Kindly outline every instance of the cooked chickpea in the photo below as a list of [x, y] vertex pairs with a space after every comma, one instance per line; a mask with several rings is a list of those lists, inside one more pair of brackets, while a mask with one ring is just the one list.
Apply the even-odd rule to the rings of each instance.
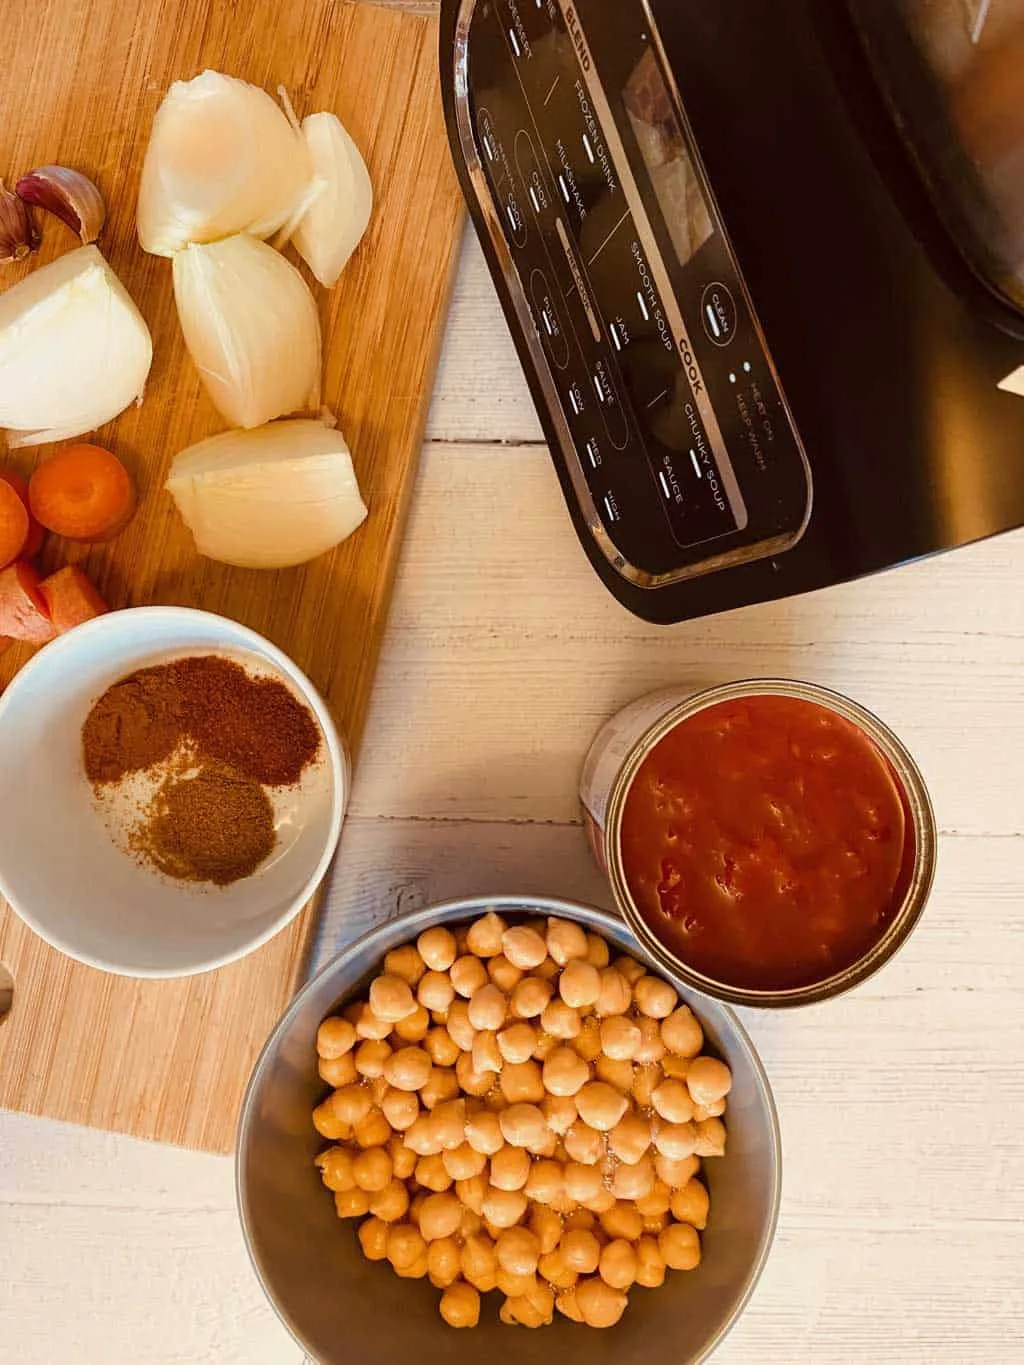
[[576, 1301], [583, 1323], [594, 1328], [610, 1328], [617, 1324], [625, 1311], [628, 1301], [626, 1294], [610, 1287], [599, 1276], [579, 1281], [575, 1289]]
[[396, 1270], [409, 1267], [422, 1257], [426, 1256], [427, 1246], [418, 1229], [409, 1223], [391, 1224], [387, 1238], [387, 1258]]
[[450, 978], [446, 972], [432, 970], [425, 973], [419, 983], [417, 990], [417, 999], [422, 1006], [431, 1011], [446, 1011], [454, 1001], [455, 991]]
[[720, 1099], [706, 1106], [698, 1105], [694, 1107], [694, 1120], [699, 1123], [708, 1118], [715, 1117], [719, 1117], [725, 1113], [726, 1107], [726, 1103], [725, 1099]]
[[562, 1220], [549, 1206], [535, 1205], [529, 1210], [528, 1226], [537, 1238], [541, 1255], [547, 1255], [554, 1251], [561, 1239], [563, 1231]]
[[428, 1259], [426, 1254], [424, 1254], [409, 1266], [401, 1268], [395, 1268], [395, 1273], [399, 1278], [408, 1279], [420, 1279], [426, 1277], [428, 1270]]
[[503, 936], [507, 928], [506, 922], [495, 911], [490, 911], [471, 925], [467, 931], [466, 944], [469, 951], [483, 958], [493, 958], [502, 952]]
[[658, 1177], [655, 1172], [655, 1177], [651, 1188], [647, 1194], [637, 1197], [635, 1201], [638, 1210], [644, 1218], [659, 1216], [669, 1212], [672, 1190], [670, 1186]]
[[432, 1110], [440, 1104], [458, 1098], [460, 1088], [457, 1073], [451, 1068], [434, 1066], [425, 1084], [419, 1089], [419, 1099], [425, 1108]]
[[326, 1083], [334, 1088], [341, 1088], [357, 1081], [358, 1077], [353, 1053], [349, 1052], [334, 1059], [318, 1058], [318, 1072], [320, 1076]]
[[442, 1150], [453, 1150], [462, 1144], [465, 1139], [466, 1113], [466, 1100], [459, 1098], [437, 1105], [430, 1115]]
[[569, 962], [563, 970], [558, 982], [559, 994], [565, 1004], [575, 1010], [588, 1009], [594, 1005], [601, 993], [601, 975], [597, 967], [585, 960], [574, 959]]
[[629, 1105], [625, 1096], [608, 1084], [601, 1082], [590, 1082], [582, 1087], [576, 1096], [577, 1109], [582, 1120], [592, 1128], [605, 1132], [615, 1127], [624, 1115]]
[[544, 1099], [545, 1091], [541, 1069], [537, 1062], [533, 1060], [518, 1064], [506, 1064], [500, 1075], [499, 1082], [502, 1095], [510, 1105], [521, 1103], [539, 1104]]
[[388, 1043], [382, 1040], [367, 1040], [360, 1043], [354, 1053], [354, 1062], [357, 1072], [362, 1076], [368, 1078], [375, 1078], [383, 1075], [386, 1063], [392, 1054], [392, 1049]]
[[466, 1237], [461, 1254], [461, 1267], [463, 1276], [483, 1292], [487, 1292], [496, 1287], [496, 1277], [497, 1263], [493, 1240], [485, 1233], [475, 1233]]
[[549, 1205], [557, 1202], [565, 1195], [565, 1187], [563, 1167], [553, 1160], [543, 1159], [534, 1162], [530, 1171], [525, 1188], [526, 1196], [540, 1204]]
[[538, 1285], [534, 1294], [507, 1297], [499, 1312], [499, 1319], [507, 1325], [519, 1325], [529, 1328], [538, 1328], [548, 1324], [553, 1319], [554, 1295], [550, 1288]]
[[704, 1040], [702, 1027], [692, 1011], [687, 1005], [682, 1005], [664, 1019], [661, 1025], [661, 1035], [663, 1043], [669, 1052], [687, 1058], [699, 1055]]
[[536, 1139], [528, 1145], [528, 1150], [535, 1156], [554, 1159], [559, 1149], [558, 1137], [547, 1127], [542, 1137]]
[[576, 1273], [585, 1275], [594, 1273], [598, 1268], [601, 1252], [601, 1244], [596, 1236], [589, 1230], [579, 1229], [568, 1231], [564, 1234], [560, 1243], [559, 1249], [567, 1265]]
[[636, 1283], [645, 1288], [658, 1288], [664, 1283], [666, 1270], [665, 1261], [655, 1237], [645, 1235], [637, 1242], [635, 1247], [637, 1263], [636, 1276]]
[[409, 1195], [403, 1179], [397, 1178], [397, 1173], [382, 1190], [370, 1194], [369, 1212], [377, 1219], [386, 1224], [398, 1221], [404, 1218], [409, 1208]]
[[633, 998], [641, 1014], [654, 1019], [663, 1020], [669, 1017], [678, 1005], [678, 996], [673, 987], [658, 977], [645, 975], [635, 981], [633, 988]]
[[386, 1259], [387, 1251], [387, 1238], [388, 1230], [386, 1224], [376, 1217], [370, 1217], [361, 1224], [358, 1230], [358, 1236], [364, 1256], [371, 1261], [380, 1261]]
[[635, 1103], [641, 1108], [648, 1109], [652, 1107], [652, 1098], [654, 1092], [663, 1079], [660, 1067], [656, 1065], [637, 1065], [634, 1069], [632, 1088], [630, 1092]]
[[353, 1154], [343, 1147], [335, 1146], [320, 1153], [316, 1159], [316, 1164], [320, 1171], [322, 1180], [326, 1188], [334, 1192], [343, 1192], [355, 1188], [356, 1184], [353, 1172]]
[[365, 1117], [353, 1125], [353, 1137], [360, 1148], [384, 1147], [390, 1140], [393, 1134], [391, 1126], [381, 1110], [374, 1108]]
[[695, 1105], [707, 1107], [725, 1098], [733, 1085], [731, 1071], [723, 1062], [708, 1056], [698, 1056], [691, 1062], [686, 1079], [686, 1085]]
[[587, 1204], [605, 1189], [603, 1171], [596, 1165], [583, 1164], [573, 1161], [565, 1165], [563, 1180], [566, 1194], [578, 1203]]
[[563, 1137], [577, 1120], [578, 1113], [574, 1099], [568, 1096], [547, 1095], [542, 1103], [541, 1108], [548, 1126], [553, 1133]]
[[390, 1183], [393, 1173], [391, 1157], [384, 1147], [375, 1147], [361, 1151], [354, 1159], [352, 1169], [353, 1177], [358, 1188], [371, 1194], [381, 1191]]
[[618, 1060], [603, 1055], [597, 1059], [595, 1067], [595, 1078], [618, 1090], [624, 1095], [631, 1095], [635, 1074], [635, 1069], [633, 1063], [627, 1060]]
[[525, 1214], [528, 1206], [527, 1196], [521, 1191], [504, 1191], [490, 1185], [484, 1195], [482, 1202], [482, 1216], [497, 1228], [502, 1230], [515, 1226]]
[[469, 1001], [468, 1011], [470, 1023], [475, 1030], [497, 1031], [504, 1024], [508, 1010], [508, 1003], [504, 994], [492, 982], [487, 982], [475, 991]]
[[455, 936], [443, 926], [436, 926], [421, 933], [416, 944], [420, 957], [430, 970], [436, 972], [446, 972], [451, 966], [457, 955]]
[[335, 1192], [334, 1199], [337, 1216], [341, 1218], [355, 1218], [362, 1217], [369, 1212], [371, 1196], [369, 1192], [356, 1186], [351, 1190]]
[[435, 1026], [429, 1030], [423, 1042], [424, 1049], [428, 1054], [436, 1067], [454, 1067], [461, 1050], [450, 1035], [446, 1026]]
[[647, 969], [634, 958], [624, 954], [617, 957], [612, 964], [625, 978], [632, 985], [640, 978], [646, 974]]
[[419, 1231], [425, 1242], [429, 1243], [434, 1241], [453, 1237], [459, 1226], [462, 1216], [463, 1208], [458, 1198], [453, 1193], [437, 1192], [430, 1195], [424, 1202], [420, 1210], [419, 1221]]
[[496, 1241], [496, 1253], [499, 1267], [512, 1274], [521, 1275], [531, 1275], [537, 1270], [539, 1258], [541, 1253], [539, 1240], [534, 1233], [527, 1228], [517, 1226], [501, 1232]]
[[666, 1053], [662, 1060], [661, 1067], [666, 1078], [671, 1079], [685, 1080], [691, 1063], [689, 1059], [684, 1058], [672, 1053]]
[[691, 1179], [685, 1186], [672, 1192], [670, 1207], [673, 1218], [680, 1223], [686, 1223], [701, 1231], [706, 1227], [710, 1203], [707, 1189], [699, 1180]]
[[457, 958], [450, 969], [450, 980], [457, 994], [468, 1001], [482, 987], [489, 983], [486, 970], [478, 956], [467, 955]]
[[427, 1253], [427, 1272], [431, 1282], [435, 1287], [443, 1289], [454, 1283], [459, 1277], [461, 1269], [461, 1253], [459, 1245], [454, 1237], [445, 1237], [429, 1242]]
[[546, 1034], [561, 1040], [572, 1040], [580, 1034], [581, 1022], [579, 1012], [559, 997], [551, 1000], [545, 1007], [540, 1017], [540, 1027]]
[[465, 1141], [456, 1148], [441, 1153], [445, 1169], [453, 1181], [469, 1179], [482, 1173], [486, 1165], [487, 1158]]
[[655, 1168], [658, 1178], [663, 1181], [671, 1188], [682, 1188], [697, 1173], [700, 1167], [700, 1159], [694, 1155], [681, 1158], [672, 1158], [658, 1153], [655, 1157]]
[[468, 1003], [464, 1000], [454, 1000], [448, 1011], [446, 1027], [448, 1033], [459, 1049], [467, 1053], [471, 1050], [476, 1031], [469, 1022]]
[[381, 1040], [386, 1039], [392, 1031], [392, 1022], [382, 1019], [373, 1012], [367, 1003], [363, 1008], [354, 1025], [359, 1038]]
[[566, 1150], [571, 1159], [582, 1164], [592, 1165], [600, 1161], [605, 1154], [605, 1141], [603, 1134], [593, 1129], [583, 1122], [575, 1122], [563, 1137]]
[[605, 1213], [614, 1208], [616, 1201], [615, 1195], [608, 1188], [602, 1188], [599, 1194], [588, 1201], [585, 1207], [600, 1217]]
[[400, 977], [410, 986], [416, 986], [426, 969], [426, 965], [414, 945], [406, 944], [387, 953], [384, 960], [384, 972], [389, 975]]
[[567, 1046], [559, 1046], [550, 1053], [544, 1063], [542, 1076], [545, 1089], [553, 1096], [575, 1096], [590, 1079], [590, 1069], [575, 1050]]
[[404, 1142], [407, 1148], [418, 1157], [438, 1154], [443, 1150], [440, 1132], [434, 1120], [433, 1114], [428, 1113], [420, 1115], [404, 1133]]
[[503, 954], [499, 955], [488, 960], [487, 965], [487, 971], [491, 981], [507, 995], [510, 995], [524, 975], [523, 970], [510, 962]]
[[463, 1211], [458, 1232], [458, 1238], [464, 1240], [481, 1232], [484, 1226], [483, 1221], [479, 1216], [463, 1206]]
[[587, 937], [585, 932], [578, 924], [562, 919], [552, 917], [547, 920], [546, 933], [546, 947], [549, 955], [559, 967], [565, 967], [570, 960], [587, 958]]
[[489, 1188], [486, 1174], [482, 1174], [456, 1183], [455, 1190], [457, 1196], [466, 1208], [479, 1216], [483, 1217], [483, 1203]]
[[480, 1296], [476, 1288], [461, 1281], [452, 1284], [444, 1290], [440, 1303], [440, 1313], [445, 1322], [453, 1328], [473, 1328], [478, 1325], [480, 1313]]
[[633, 1246], [623, 1239], [615, 1239], [602, 1249], [599, 1265], [600, 1276], [612, 1289], [627, 1290], [636, 1280], [637, 1259]]
[[327, 1102], [333, 1115], [341, 1122], [353, 1125], [368, 1114], [372, 1107], [372, 1096], [365, 1086], [354, 1084], [335, 1091]]
[[462, 1090], [470, 1096], [479, 1097], [486, 1095], [491, 1089], [494, 1083], [494, 1072], [478, 1072], [473, 1065], [472, 1053], [467, 1052], [460, 1055], [455, 1068], [457, 1081]]
[[501, 1071], [504, 1061], [497, 1042], [497, 1034], [490, 1030], [484, 1030], [476, 1034], [471, 1055], [473, 1070], [478, 1074], [487, 1074], [494, 1075]]
[[622, 1164], [616, 1170], [612, 1178], [611, 1190], [617, 1199], [638, 1201], [651, 1192], [655, 1183], [655, 1175], [653, 1163], [649, 1156], [645, 1156], [632, 1165]]
[[644, 1216], [643, 1221], [644, 1234], [657, 1237], [671, 1221], [668, 1213], [662, 1213], [660, 1214]]
[[586, 936], [587, 942], [587, 961], [601, 971], [609, 965], [610, 953], [607, 942], [597, 934], [588, 932]]
[[414, 1178], [418, 1185], [425, 1189], [435, 1193], [441, 1193], [449, 1190], [454, 1182], [444, 1163], [443, 1154], [435, 1154], [419, 1158], [414, 1173]]
[[334, 1112], [332, 1095], [314, 1110], [312, 1116], [313, 1125], [321, 1136], [332, 1141], [345, 1141], [351, 1137], [351, 1124], [338, 1118]]
[[568, 1290], [573, 1288], [578, 1278], [578, 1273], [569, 1267], [560, 1251], [557, 1250], [541, 1255], [538, 1267], [538, 1272], [542, 1279], [558, 1290]]
[[541, 1033], [535, 1046], [533, 1055], [534, 1059], [542, 1063], [560, 1044], [560, 1040], [546, 1033]]
[[585, 1061], [592, 1063], [598, 1062], [603, 1056], [600, 1037], [600, 1025], [596, 1017], [590, 1016], [582, 1019], [580, 1030], [573, 1042], [574, 1048]]
[[632, 1003], [632, 991], [629, 982], [614, 967], [606, 967], [598, 973], [600, 983], [598, 995], [594, 1005], [595, 1012], [602, 1017], [622, 1015], [628, 1011]]
[[416, 1002], [408, 982], [399, 976], [383, 975], [376, 978], [371, 984], [369, 990], [369, 1000], [370, 1008], [376, 1016], [394, 1023], [412, 1013], [415, 1008]]
[[395, 1051], [386, 1061], [383, 1073], [391, 1086], [404, 1091], [418, 1090], [425, 1085], [431, 1074], [432, 1064], [428, 1053], [416, 1046], [408, 1046]]
[[605, 1055], [613, 1060], [628, 1061], [634, 1058], [641, 1044], [642, 1038], [640, 1029], [634, 1021], [622, 1015], [614, 1015], [603, 1020], [600, 1030], [601, 1041]]
[[388, 1150], [393, 1162], [394, 1174], [398, 1179], [406, 1179], [413, 1174], [418, 1155], [407, 1146], [403, 1137], [396, 1136], [388, 1143]]
[[411, 1223], [418, 1228], [420, 1215], [422, 1207], [429, 1195], [429, 1191], [423, 1189], [417, 1191], [410, 1201], [407, 1221]]
[[669, 1123], [661, 1122], [656, 1125], [653, 1141], [657, 1151], [666, 1156], [677, 1159], [684, 1158], [693, 1154], [696, 1150], [698, 1131], [693, 1123]]
[[318, 1056], [323, 1059], [335, 1060], [350, 1052], [358, 1039], [353, 1023], [342, 1017], [329, 1017], [322, 1022], [318, 1028], [316, 1044]]
[[701, 1258], [700, 1240], [697, 1232], [691, 1225], [680, 1223], [672, 1223], [658, 1235], [658, 1245], [667, 1267], [674, 1270], [693, 1270], [699, 1265]]
[[661, 1083], [654, 1091], [651, 1098], [652, 1106], [660, 1117], [673, 1124], [690, 1122], [694, 1114], [694, 1104], [686, 1083], [669, 1077]]
[[417, 1003], [414, 1009], [409, 1015], [395, 1023], [393, 1031], [396, 1038], [406, 1042], [419, 1043], [425, 1038], [431, 1023], [431, 1014], [422, 1004]]
[[525, 1186], [532, 1164], [529, 1154], [523, 1147], [506, 1145], [490, 1159], [490, 1183], [498, 1189], [511, 1191], [520, 1190]]
[[576, 1297], [575, 1288], [560, 1292], [556, 1297], [556, 1310], [571, 1321], [581, 1324], [584, 1322], [583, 1316]]
[[716, 1157], [723, 1156], [725, 1152], [727, 1136], [725, 1126], [719, 1118], [713, 1117], [702, 1121], [696, 1125], [696, 1139], [693, 1153], [700, 1157]]
[[513, 990], [511, 997], [511, 1009], [513, 1014], [519, 1018], [526, 1019], [539, 1018], [551, 999], [554, 991], [553, 983], [534, 975], [523, 977]]
[[543, 937], [534, 929], [524, 925], [517, 925], [506, 929], [502, 937], [501, 950], [508, 961], [526, 973], [538, 967], [547, 958], [547, 947]]
[[662, 1027], [659, 1021], [645, 1017], [641, 1017], [635, 1021], [640, 1031], [641, 1039], [634, 1057], [636, 1062], [646, 1065], [660, 1062], [665, 1055], [666, 1047], [662, 1037]]
[[400, 1132], [406, 1131], [416, 1120], [420, 1112], [419, 1102], [415, 1093], [402, 1091], [389, 1087], [381, 1100], [381, 1110], [391, 1128]]
[[548, 1130], [542, 1110], [536, 1104], [526, 1103], [514, 1103], [500, 1113], [499, 1118], [501, 1130], [506, 1142], [516, 1147], [525, 1148], [542, 1141]]
[[485, 1156], [492, 1156], [500, 1150], [504, 1144], [504, 1138], [501, 1129], [499, 1115], [489, 1111], [482, 1111], [471, 1115], [467, 1118], [465, 1131], [467, 1143], [476, 1151]]
[[525, 1022], [519, 1022], [502, 1029], [497, 1036], [498, 1047], [504, 1061], [515, 1064], [522, 1064], [530, 1059], [537, 1041], [537, 1032], [533, 1026]]
[[610, 1239], [622, 1239], [628, 1242], [635, 1242], [643, 1234], [643, 1218], [632, 1201], [614, 1201], [612, 1206], [599, 1215], [599, 1221], [602, 1229]]
[[640, 1161], [650, 1147], [652, 1140], [651, 1123], [638, 1115], [626, 1114], [610, 1131], [608, 1137], [608, 1148], [621, 1162], [632, 1165]]

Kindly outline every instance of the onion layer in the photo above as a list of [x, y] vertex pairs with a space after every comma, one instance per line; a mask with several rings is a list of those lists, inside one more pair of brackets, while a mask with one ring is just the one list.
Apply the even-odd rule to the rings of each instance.
[[257, 427], [280, 416], [319, 404], [321, 331], [315, 302], [299, 271], [270, 246], [245, 234], [207, 245], [191, 245], [175, 255], [173, 262], [174, 292], [186, 344], [213, 402], [229, 424], [247, 428]]
[[16, 447], [67, 439], [95, 430], [141, 397], [152, 361], [152, 339], [141, 313], [97, 247], [91, 244], [69, 252], [33, 273], [0, 296], [0, 425], [9, 429], [9, 446]]
[[329, 113], [318, 113], [303, 119], [301, 131], [310, 156], [319, 191], [299, 223], [293, 238], [294, 245], [320, 283], [329, 288], [334, 285], [366, 230], [372, 210], [373, 192], [367, 168], [357, 146], [336, 116]]
[[340, 432], [312, 419], [274, 422], [254, 430], [222, 433], [191, 446], [174, 458], [166, 486], [194, 537], [199, 554], [239, 567], [278, 569], [303, 563], [334, 547], [354, 531], [368, 515], [356, 481], [348, 446]]

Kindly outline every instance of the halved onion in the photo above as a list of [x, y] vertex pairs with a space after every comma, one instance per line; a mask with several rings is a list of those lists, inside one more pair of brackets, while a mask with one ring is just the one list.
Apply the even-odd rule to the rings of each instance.
[[215, 71], [206, 70], [192, 80], [173, 83], [156, 113], [143, 165], [138, 208], [138, 235], [144, 250], [169, 257], [191, 242], [208, 242], [242, 232], [266, 239], [302, 211], [314, 189], [307, 147], [277, 103], [261, 88]]
[[8, 443], [12, 448], [67, 439], [95, 430], [141, 397], [152, 361], [152, 340], [142, 315], [96, 245], [89, 245], [71, 251], [25, 278], [0, 296], [0, 425], [9, 429]]
[[321, 337], [316, 304], [299, 271], [270, 246], [243, 233], [216, 243], [188, 246], [173, 258], [174, 292], [186, 344], [214, 404], [229, 424], [250, 429], [289, 413], [319, 406]]
[[292, 240], [297, 250], [319, 282], [329, 288], [334, 285], [366, 230], [372, 210], [373, 190], [366, 166], [357, 146], [336, 116], [330, 113], [319, 113], [304, 118], [301, 129], [320, 191], [299, 221]]
[[174, 458], [166, 486], [193, 535], [200, 555], [241, 567], [276, 569], [302, 564], [334, 547], [352, 533], [367, 516], [346, 442], [339, 432], [316, 420], [276, 421], [255, 430], [223, 433], [193, 445]]

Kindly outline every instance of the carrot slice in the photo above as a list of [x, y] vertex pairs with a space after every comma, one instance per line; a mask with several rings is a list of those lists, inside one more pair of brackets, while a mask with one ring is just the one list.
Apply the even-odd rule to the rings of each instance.
[[29, 535], [30, 525], [28, 512], [15, 489], [5, 481], [0, 481], [0, 566], [5, 566], [18, 558], [22, 553]]
[[0, 571], [0, 636], [33, 643], [45, 643], [54, 637], [54, 629], [47, 613], [45, 602], [40, 592], [40, 576], [32, 564], [22, 559]]
[[14, 490], [22, 502], [29, 516], [29, 531], [24, 545], [21, 551], [21, 558], [33, 558], [41, 549], [45, 535], [44, 529], [31, 513], [28, 483], [20, 474], [13, 471], [0, 471], [0, 482], [7, 484]]
[[42, 525], [55, 533], [72, 539], [93, 542], [109, 540], [118, 534], [132, 517], [136, 507], [136, 492], [130, 476], [120, 461], [104, 448], [87, 444], [75, 444], [62, 449], [41, 465], [32, 475], [29, 486], [30, 507], [33, 514]]
[[56, 633], [61, 634], [109, 611], [108, 605], [87, 576], [79, 567], [69, 566], [43, 580], [39, 589]]

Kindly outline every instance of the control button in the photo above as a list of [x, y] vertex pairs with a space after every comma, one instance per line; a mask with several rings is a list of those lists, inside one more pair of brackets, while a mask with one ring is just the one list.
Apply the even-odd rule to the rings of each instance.
[[605, 511], [607, 515], [607, 520], [612, 523], [618, 522], [621, 517], [620, 509], [613, 493], [609, 492], [604, 495], [602, 500]]
[[565, 370], [569, 359], [569, 346], [554, 296], [542, 271], [536, 268], [531, 272], [530, 289], [538, 330], [547, 351], [556, 368]]
[[506, 192], [505, 199], [505, 216], [511, 232], [512, 238], [516, 245], [520, 247], [525, 246], [527, 235], [527, 227], [519, 201], [513, 188], [509, 188]]
[[714, 282], [705, 287], [701, 301], [701, 312], [704, 331], [713, 344], [723, 348], [729, 345], [734, 336], [737, 322], [737, 310], [732, 294], [726, 285], [720, 282]]
[[610, 371], [610, 366], [602, 356], [596, 360], [592, 373], [592, 381], [610, 442], [616, 450], [624, 450], [629, 443], [629, 428], [628, 419], [621, 405]]
[[581, 387], [578, 382], [573, 381], [568, 388], [568, 399], [569, 405], [574, 415], [578, 417], [585, 411], [586, 404]]

